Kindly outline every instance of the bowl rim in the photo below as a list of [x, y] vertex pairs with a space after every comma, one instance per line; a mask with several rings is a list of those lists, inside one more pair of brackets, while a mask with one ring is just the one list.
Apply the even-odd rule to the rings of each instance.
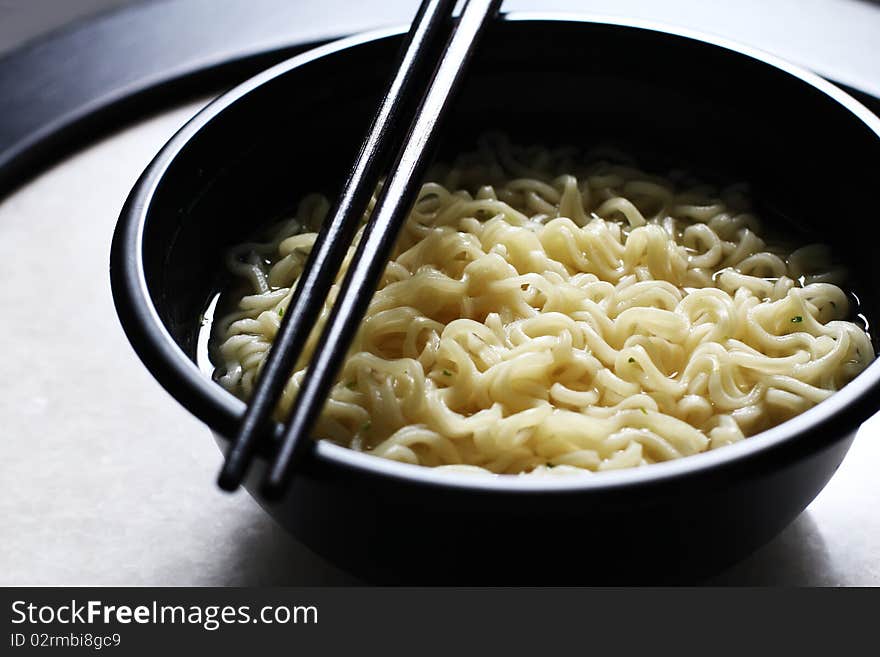
[[[270, 67], [219, 96], [190, 119], [160, 150], [135, 184], [121, 212], [113, 239], [110, 268], [112, 293], [121, 325], [138, 355], [160, 384], [180, 403], [225, 440], [224, 430], [237, 424], [246, 404], [212, 381], [180, 348], [160, 319], [147, 286], [143, 258], [143, 237], [151, 202], [173, 160], [202, 129], [257, 88], [315, 60], [365, 44], [406, 33], [408, 25], [373, 30], [329, 42]], [[824, 428], [830, 444], [850, 432], [877, 410], [880, 393], [880, 357], [842, 389], [805, 412], [777, 426], [732, 445], [649, 466], [584, 474], [536, 476], [486, 475], [401, 463], [347, 448], [324, 440], [317, 441], [313, 454], [320, 461], [352, 471], [420, 485], [485, 492], [526, 493], [567, 493], [630, 488], [647, 484], [675, 483], [688, 476], [703, 474], [737, 465], [790, 445]], [[533, 22], [583, 23], [650, 31], [728, 50], [732, 55], [746, 57], [783, 72], [829, 97], [880, 138], [880, 119], [850, 95], [818, 75], [764, 51], [720, 37], [652, 21], [582, 13], [512, 12], [501, 15], [501, 20], [512, 23]]]

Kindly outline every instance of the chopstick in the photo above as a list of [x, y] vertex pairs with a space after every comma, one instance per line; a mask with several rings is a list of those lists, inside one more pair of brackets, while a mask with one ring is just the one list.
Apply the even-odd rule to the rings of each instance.
[[394, 75], [349, 174], [342, 193], [335, 207], [323, 224], [285, 313], [236, 435], [227, 452], [225, 462], [218, 478], [218, 485], [225, 490], [234, 491], [242, 482], [260, 441], [270, 430], [272, 414], [313, 327], [313, 319], [318, 316], [377, 183], [382, 168], [390, 157], [397, 124], [407, 121], [406, 111], [412, 112], [413, 99], [421, 95], [443, 36], [449, 31], [455, 0], [423, 0], [399, 56]]
[[433, 78], [409, 128], [402, 148], [396, 158], [367, 224], [301, 384], [285, 429], [282, 443], [262, 485], [262, 494], [268, 498], [278, 497], [283, 492], [296, 465], [309, 443], [308, 434], [322, 409], [330, 388], [370, 302], [400, 230], [414, 202], [443, 118], [448, 110], [481, 34], [500, 6], [502, 0], [468, 0], [457, 25], [449, 39]]

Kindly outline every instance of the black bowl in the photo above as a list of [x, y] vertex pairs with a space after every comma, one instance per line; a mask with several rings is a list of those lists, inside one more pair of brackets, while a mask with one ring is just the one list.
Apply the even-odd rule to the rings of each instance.
[[[774, 536], [803, 510], [836, 471], [860, 423], [878, 408], [880, 365], [876, 362], [839, 393], [796, 418], [738, 444], [677, 461], [583, 478], [474, 477], [392, 462], [319, 441], [284, 500], [265, 508], [306, 544], [333, 562], [374, 582], [545, 583], [691, 582], [745, 555]], [[868, 312], [877, 305], [873, 288], [880, 279], [880, 259], [872, 256], [880, 162], [880, 120], [832, 84], [770, 56], [714, 39], [633, 23], [509, 15], [488, 33], [444, 131], [440, 156], [472, 147], [475, 136], [489, 129], [506, 131], [517, 142], [586, 146], [612, 142], [637, 155], [642, 166], [653, 171], [682, 165], [705, 179], [749, 180], [763, 212], [791, 224], [788, 229], [826, 241], [854, 272]], [[402, 33], [392, 30], [344, 39], [289, 60], [230, 91], [201, 112], [166, 145], [141, 177], [123, 209], [112, 245], [111, 272], [114, 297], [124, 329], [143, 362], [176, 399], [211, 428], [223, 445], [243, 414], [244, 404], [214, 383], [195, 364], [201, 316], [221, 280], [223, 251], [286, 211], [306, 192], [337, 193], [388, 75]], [[266, 447], [247, 485], [252, 491], [266, 464]]]

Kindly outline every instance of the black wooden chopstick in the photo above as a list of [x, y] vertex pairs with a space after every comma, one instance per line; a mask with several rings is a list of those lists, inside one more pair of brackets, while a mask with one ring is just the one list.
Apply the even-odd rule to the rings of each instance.
[[279, 496], [285, 489], [294, 465], [308, 444], [309, 432], [323, 407], [330, 388], [369, 304], [400, 230], [415, 200], [443, 117], [447, 112], [481, 33], [500, 6], [502, 0], [469, 0], [448, 43], [429, 87], [408, 130], [403, 146], [396, 158], [369, 220], [302, 382], [285, 429], [283, 441], [263, 483], [263, 494], [270, 498]]
[[443, 37], [449, 33], [455, 0], [423, 0], [398, 60], [396, 70], [335, 207], [323, 224], [288, 306], [237, 433], [227, 452], [225, 462], [218, 478], [219, 487], [232, 491], [240, 485], [261, 439], [270, 431], [272, 415], [292, 370], [302, 351], [340, 267], [384, 166], [390, 157], [395, 133], [401, 122], [406, 123], [414, 105], [413, 99], [422, 95], [426, 81], [433, 71]]

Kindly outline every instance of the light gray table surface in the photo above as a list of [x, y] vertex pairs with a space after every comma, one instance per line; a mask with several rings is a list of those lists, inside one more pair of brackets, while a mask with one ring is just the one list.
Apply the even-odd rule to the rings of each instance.
[[[127, 343], [115, 316], [108, 281], [109, 243], [117, 214], [132, 183], [163, 142], [206, 101], [168, 111], [110, 136], [51, 168], [0, 203], [0, 368], [0, 484], [0, 585], [234, 585], [358, 583], [287, 536], [246, 494], [222, 495], [213, 484], [221, 457], [207, 429], [174, 402], [149, 375]], [[838, 473], [810, 507], [774, 541], [709, 583], [767, 585], [880, 585], [880, 482], [875, 473], [880, 454], [880, 416], [866, 422]], [[746, 16], [728, 8], [732, 36], [758, 45], [779, 44], [778, 53], [834, 75], [834, 57], [810, 61], [809, 38], [838, 38], [850, 61], [842, 80], [880, 89], [880, 63], [871, 51], [880, 32], [880, 12], [874, 5], [853, 0], [826, 0], [828, 27], [798, 23], [795, 2], [777, 0], [764, 25], [745, 30]], [[666, 2], [666, 22], [700, 19], [700, 9], [684, 14], [685, 2]], [[860, 24], [847, 42], [834, 26], [832, 8]], [[619, 2], [619, 13], [646, 11], [649, 3]], [[586, 2], [587, 8], [608, 13], [609, 3]], [[787, 35], [779, 26], [780, 18], [790, 18]]]

